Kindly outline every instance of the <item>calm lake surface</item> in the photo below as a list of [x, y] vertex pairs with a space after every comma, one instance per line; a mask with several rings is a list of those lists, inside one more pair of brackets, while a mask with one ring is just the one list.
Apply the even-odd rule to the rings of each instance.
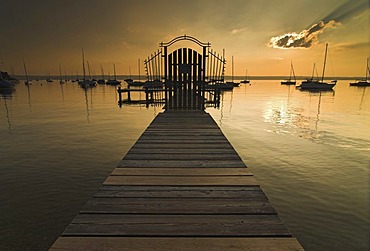
[[[243, 85], [223, 94], [221, 107], [207, 109], [244, 161], [254, 174], [284, 222], [306, 250], [368, 250], [370, 231], [369, 207], [370, 175], [370, 88], [349, 87], [349, 80], [339, 80], [334, 92], [311, 93], [298, 91], [294, 86], [282, 86], [278, 80], [252, 80], [250, 85]], [[118, 98], [115, 87], [104, 85], [85, 90], [71, 82], [61, 85], [58, 80], [51, 83], [35, 80], [29, 88], [22, 83], [16, 86], [16, 90], [10, 93], [0, 92], [0, 204], [0, 250], [47, 250], [85, 203], [98, 189], [105, 179], [158, 113], [162, 111], [161, 107], [127, 106], [117, 106]]]

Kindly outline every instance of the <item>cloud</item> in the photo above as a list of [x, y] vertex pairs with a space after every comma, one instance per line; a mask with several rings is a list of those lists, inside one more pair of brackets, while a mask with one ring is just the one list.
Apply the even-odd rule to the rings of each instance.
[[239, 29], [233, 29], [231, 32], [232, 35], [240, 33], [246, 30], [244, 29], [246, 28], [243, 28]]
[[345, 50], [345, 51], [357, 49], [365, 49], [369, 48], [370, 44], [370, 42], [350, 42], [352, 43], [347, 43], [337, 44], [334, 48], [334, 50], [342, 51]]
[[318, 40], [318, 36], [324, 32], [328, 28], [335, 28], [339, 23], [333, 20], [327, 22], [321, 21], [313, 25], [308, 29], [303, 30], [299, 33], [289, 33], [280, 36], [272, 37], [267, 45], [273, 48], [285, 49], [292, 48], [309, 48], [316, 44]]

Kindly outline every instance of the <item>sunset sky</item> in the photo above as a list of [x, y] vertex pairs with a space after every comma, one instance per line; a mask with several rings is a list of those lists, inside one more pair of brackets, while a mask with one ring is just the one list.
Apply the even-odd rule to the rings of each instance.
[[[234, 56], [235, 75], [244, 75], [246, 68], [251, 76], [278, 75], [289, 75], [290, 63], [292, 61], [297, 75], [311, 75], [314, 62], [321, 70], [325, 48], [325, 43], [329, 43], [329, 53], [326, 76], [365, 76], [366, 60], [369, 55], [369, 7], [368, 0], [237, 0], [181, 0], [55, 0], [51, 1], [41, 0], [0, 0], [2, 14], [0, 18], [1, 28], [0, 52], [1, 70], [14, 70], [15, 74], [24, 74], [22, 62], [24, 56], [30, 75], [45, 75], [47, 70], [52, 75], [59, 75], [59, 63], [67, 74], [82, 73], [81, 48], [85, 50], [85, 56], [95, 74], [100, 74], [100, 65], [102, 65], [106, 74], [113, 71], [112, 63], [116, 64], [117, 74], [125, 75], [129, 73], [129, 66], [133, 75], [138, 73], [138, 58], [142, 61], [159, 48], [159, 42], [168, 42], [173, 38], [184, 34], [198, 38], [201, 42], [209, 42], [220, 55], [225, 48], [227, 63], [226, 75], [231, 75], [231, 56]], [[143, 75], [144, 69], [143, 65], [140, 71]]]

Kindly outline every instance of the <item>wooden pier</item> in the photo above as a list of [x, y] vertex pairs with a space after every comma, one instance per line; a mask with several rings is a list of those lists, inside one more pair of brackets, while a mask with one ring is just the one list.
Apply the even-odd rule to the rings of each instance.
[[173, 251], [180, 250], [202, 251], [207, 250], [217, 251], [228, 250], [304, 250], [281, 221], [277, 213], [262, 190], [258, 183], [210, 115], [203, 111], [194, 111], [168, 110], [157, 116], [125, 156], [93, 197], [87, 202], [50, 249], [51, 250], [165, 250]]
[[[200, 96], [195, 94], [193, 95], [183, 95], [186, 97], [182, 100], [177, 100], [175, 95], [171, 100], [171, 103], [168, 102], [166, 98], [170, 96], [174, 88], [174, 84], [179, 86], [183, 84], [177, 83], [178, 84], [170, 83], [163, 83], [163, 87], [147, 87], [145, 86], [137, 88], [131, 88], [129, 84], [127, 88], [118, 87], [117, 91], [119, 99], [118, 103], [121, 108], [123, 104], [145, 104], [147, 108], [150, 105], [164, 105], [174, 107], [182, 109], [192, 109], [197, 106], [201, 102], [194, 97]], [[204, 94], [202, 107], [205, 106], [219, 107], [221, 98], [221, 88], [217, 85], [210, 86], [204, 87]], [[145, 95], [145, 99], [132, 99], [131, 93], [140, 93]], [[122, 96], [122, 94], [127, 94], [127, 98], [125, 100]], [[193, 102], [193, 107], [188, 106]]]

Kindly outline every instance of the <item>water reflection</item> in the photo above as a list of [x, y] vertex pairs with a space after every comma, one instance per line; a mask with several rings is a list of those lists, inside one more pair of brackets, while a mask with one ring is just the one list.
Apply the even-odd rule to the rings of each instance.
[[[288, 87], [288, 92], [286, 100], [280, 99], [271, 100], [267, 102], [267, 107], [264, 109], [263, 114], [264, 122], [272, 125], [272, 129], [267, 129], [267, 131], [273, 132], [279, 134], [287, 134], [294, 135], [313, 141], [317, 143], [320, 142], [327, 132], [323, 129], [320, 128], [320, 121], [322, 106], [323, 105], [322, 101], [323, 97], [334, 97], [335, 93], [333, 91], [329, 92], [309, 92], [303, 97], [308, 97], [308, 103], [299, 105], [296, 101], [292, 101], [292, 91], [290, 87]], [[305, 102], [303, 99], [301, 102]]]
[[90, 120], [89, 117], [90, 119], [89, 104], [88, 96], [87, 92], [88, 88], [83, 88], [85, 97], [86, 113], [87, 121], [89, 124]]
[[30, 112], [32, 112], [32, 108], [31, 97], [30, 84], [28, 84], [26, 85], [27, 91], [28, 102], [29, 106]]
[[8, 99], [9, 101], [12, 97], [12, 95], [15, 91], [15, 89], [13, 88], [8, 89], [8, 88], [6, 89], [0, 89], [0, 95], [2, 98], [4, 102], [4, 106], [5, 110], [6, 118], [8, 126], [8, 132], [11, 133], [12, 125], [10, 117], [10, 111], [8, 105]]
[[358, 87], [360, 91], [362, 88], [362, 93], [359, 106], [359, 111], [363, 110], [362, 109], [363, 102], [364, 100], [365, 95], [366, 97], [366, 92], [367, 88], [365, 87]]
[[[86, 87], [81, 86], [84, 92], [85, 100], [86, 112], [87, 122], [90, 122], [90, 110], [94, 109], [93, 108], [93, 94], [92, 90], [97, 87], [96, 86], [92, 86]], [[90, 95], [90, 99], [89, 97]]]
[[61, 89], [62, 99], [63, 102], [64, 100], [64, 85], [62, 82], [60, 85]]
[[12, 96], [15, 91], [15, 89], [13, 88], [0, 88], [0, 95], [3, 99], [12, 98]]

